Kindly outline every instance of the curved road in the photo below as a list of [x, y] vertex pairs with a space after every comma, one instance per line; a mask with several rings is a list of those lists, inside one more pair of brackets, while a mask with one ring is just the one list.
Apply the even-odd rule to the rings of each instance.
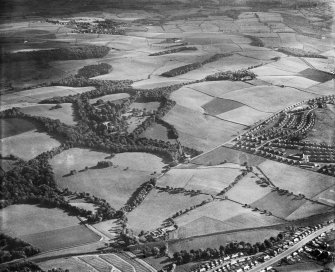
[[324, 232], [329, 230], [333, 228], [335, 228], [335, 224], [331, 222], [331, 224], [320, 229], [307, 236], [295, 244], [293, 246], [274, 257], [267, 261], [256, 266], [248, 271], [249, 272], [258, 272], [268, 267], [273, 265], [282, 259], [290, 255], [299, 249], [312, 240], [319, 236]]

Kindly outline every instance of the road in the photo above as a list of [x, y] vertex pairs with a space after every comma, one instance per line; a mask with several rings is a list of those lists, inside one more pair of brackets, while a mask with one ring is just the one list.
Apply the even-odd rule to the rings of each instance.
[[310, 241], [321, 235], [322, 233], [331, 229], [335, 227], [334, 223], [331, 224], [318, 230], [304, 238], [297, 243], [293, 245], [293, 246], [274, 257], [267, 261], [258, 265], [250, 270], [248, 271], [251, 272], [258, 272], [268, 267], [273, 265], [282, 259], [290, 255], [302, 247]]

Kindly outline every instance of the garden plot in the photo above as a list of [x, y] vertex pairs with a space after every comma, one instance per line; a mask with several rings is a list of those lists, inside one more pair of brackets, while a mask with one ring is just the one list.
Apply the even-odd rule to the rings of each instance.
[[111, 102], [123, 99], [129, 98], [129, 94], [127, 93], [115, 93], [117, 94], [113, 94], [107, 95], [93, 99], [90, 99], [90, 103], [93, 104], [97, 102], [99, 100], [103, 100], [101, 101], [107, 102], [111, 101]]
[[75, 87], [53, 86], [48, 87], [44, 87], [33, 89], [28, 90], [15, 93], [7, 94], [1, 96], [1, 106], [21, 107], [20, 106], [21, 103], [37, 103], [42, 100], [54, 97], [55, 96], [59, 96], [74, 95], [79, 93], [83, 93], [94, 89], [94, 87]]
[[179, 133], [179, 139], [183, 145], [200, 150], [206, 150], [215, 146], [228, 140], [245, 128], [245, 126], [232, 123], [209, 116], [204, 116], [199, 113], [178, 105], [176, 105], [164, 118], [165, 121], [175, 126], [175, 127]]
[[303, 193], [306, 197], [311, 198], [315, 196], [321, 192], [331, 187], [335, 182], [333, 177], [306, 170], [292, 166], [273, 161], [267, 160], [259, 165], [260, 168], [275, 185], [282, 189], [286, 189], [295, 194]]
[[52, 149], [59, 146], [61, 144], [57, 140], [44, 133], [39, 132], [36, 130], [32, 130], [17, 135], [1, 139], [0, 143], [1, 147], [1, 152], [2, 156], [6, 156], [13, 155], [25, 160], [29, 160], [34, 158], [38, 155], [44, 152]]
[[256, 122], [267, 118], [272, 114], [268, 113], [267, 113], [256, 110], [247, 106], [243, 106], [217, 115], [220, 119], [223, 119], [232, 122], [238, 123], [243, 125], [250, 126]]
[[251, 87], [251, 85], [240, 81], [210, 81], [209, 82], [205, 82], [197, 83], [190, 85], [188, 85], [188, 88], [191, 88], [200, 92], [202, 92], [209, 95], [210, 96], [222, 98], [227, 93], [237, 90], [239, 90]]
[[167, 186], [175, 188], [183, 188], [187, 190], [199, 190], [205, 193], [217, 194], [231, 183], [232, 183], [237, 176], [241, 174], [241, 170], [234, 168], [209, 167], [207, 168], [179, 169], [173, 169], [167, 173], [161, 178], [159, 179], [158, 184], [163, 187]]
[[179, 105], [190, 109], [202, 113], [205, 111], [204, 110], [201, 106], [212, 100], [212, 97], [197, 91], [191, 89], [186, 87], [183, 87], [178, 90], [173, 92], [170, 97], [170, 99], [174, 100]]
[[275, 86], [257, 86], [244, 89], [238, 90], [225, 94], [224, 97], [225, 99], [229, 99], [237, 101], [257, 110], [267, 112], [275, 112], [295, 103], [305, 100], [310, 99], [315, 97], [315, 95], [299, 91], [293, 88], [285, 87], [283, 88]]
[[187, 213], [176, 218], [175, 221], [178, 226], [177, 234], [178, 238], [185, 238], [193, 236], [204, 235], [219, 232], [241, 229], [265, 226], [269, 226], [282, 223], [282, 220], [269, 216], [255, 212], [250, 209], [244, 208], [241, 205], [231, 201], [225, 200], [227, 201], [215, 201], [197, 208]]
[[171, 194], [166, 192], [162, 192], [155, 189], [153, 189], [139, 207], [138, 207], [131, 212], [127, 214], [129, 228], [133, 230], [138, 233], [142, 230], [147, 231], [153, 230], [161, 226], [164, 220], [170, 217], [177, 212], [198, 204], [199, 204], [205, 200], [209, 199], [209, 196], [202, 195], [192, 196], [181, 194]]
[[27, 107], [20, 109], [21, 112], [34, 116], [46, 117], [52, 119], [58, 119], [63, 123], [67, 124], [68, 125], [75, 125], [76, 123], [74, 120], [74, 116], [73, 112], [72, 105], [71, 103], [63, 103], [59, 105], [62, 107], [60, 108], [54, 108], [56, 104], [46, 104]]
[[262, 157], [261, 157], [247, 153], [232, 149], [222, 146], [220, 146], [209, 152], [200, 155], [191, 160], [191, 162], [195, 164], [210, 165], [218, 165], [226, 161], [231, 163], [240, 164], [240, 165], [246, 163], [251, 166], [256, 166], [267, 160]]

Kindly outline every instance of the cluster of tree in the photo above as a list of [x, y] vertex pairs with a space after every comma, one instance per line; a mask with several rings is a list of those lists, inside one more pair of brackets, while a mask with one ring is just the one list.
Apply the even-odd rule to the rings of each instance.
[[246, 171], [242, 170], [242, 173], [236, 177], [232, 183], [231, 183], [220, 192], [219, 195], [225, 194], [225, 193], [236, 185], [243, 177], [247, 175], [248, 171]]
[[150, 54], [148, 55], [151, 56], [157, 56], [169, 54], [185, 51], [196, 51], [197, 49], [196, 47], [192, 47], [182, 46], [183, 47], [174, 48], [158, 52]]
[[266, 239], [262, 244], [258, 242], [254, 244], [246, 243], [242, 241], [238, 243], [239, 242], [231, 242], [220, 246], [219, 249], [215, 248], [200, 249], [187, 251], [183, 250], [179, 252], [174, 252], [173, 257], [174, 261], [178, 264], [182, 264], [191, 262], [196, 261], [214, 259], [241, 252], [245, 254], [255, 254], [259, 252], [264, 251], [272, 247], [275, 242], [279, 241], [284, 237], [281, 233], [276, 237], [271, 237], [270, 239]]
[[175, 68], [161, 74], [161, 76], [168, 77], [173, 77], [184, 74], [190, 71], [200, 68], [204, 65], [218, 60], [225, 57], [232, 56], [232, 54], [230, 53], [225, 53], [223, 54], [216, 54], [201, 62], [197, 62], [189, 64]]
[[213, 199], [209, 199], [202, 201], [200, 204], [194, 205], [188, 208], [187, 208], [184, 210], [177, 211], [177, 212], [170, 217], [173, 219], [182, 215], [190, 211], [199, 207], [207, 204], [213, 201]]
[[133, 210], [136, 207], [141, 204], [149, 192], [154, 188], [156, 184], [156, 180], [155, 178], [151, 178], [150, 180], [144, 183], [138, 188], [136, 190], [131, 196], [124, 207], [121, 209], [127, 212], [129, 212]]
[[254, 73], [249, 70], [245, 69], [240, 69], [242, 70], [233, 71], [219, 72], [212, 75], [207, 76], [205, 79], [207, 81], [217, 81], [222, 80], [241, 81], [245, 81], [254, 79], [256, 76]]
[[327, 164], [329, 165], [325, 165], [321, 167], [318, 171], [320, 173], [328, 175], [333, 176], [335, 177], [335, 166], [331, 164]]
[[106, 19], [102, 21], [100, 20], [94, 21], [93, 25], [87, 22], [73, 22], [72, 24], [76, 26], [76, 28], [73, 32], [86, 33], [109, 34], [118, 35], [122, 35], [126, 32], [125, 31], [124, 29], [120, 28], [124, 23], [117, 22], [110, 19]]
[[105, 56], [110, 51], [110, 47], [102, 46], [89, 45], [85, 46], [79, 46], [65, 47], [47, 50], [22, 51], [14, 53], [7, 53], [3, 54], [0, 60], [2, 62], [31, 61], [29, 60], [42, 61], [68, 60], [90, 59], [93, 58], [101, 58]]
[[100, 75], [107, 74], [109, 73], [112, 66], [106, 63], [100, 63], [100, 64], [84, 66], [84, 67], [78, 70], [76, 77], [81, 77], [88, 78], [95, 77]]
[[1, 233], [0, 234], [0, 263], [2, 263], [10, 261], [17, 259], [29, 257], [34, 255], [40, 252], [40, 250], [25, 242], [17, 238], [13, 238], [5, 234]]
[[263, 41], [258, 37], [250, 35], [245, 35], [245, 37], [251, 40], [250, 45], [260, 47], [264, 47], [265, 45]]
[[168, 247], [167, 249], [166, 245], [162, 245], [164, 246], [156, 246], [152, 247], [146, 246], [143, 247], [142, 251], [145, 257], [154, 256], [166, 256], [168, 252]]
[[113, 164], [111, 161], [100, 161], [98, 162], [96, 167], [99, 168], [106, 168], [114, 165]]
[[294, 48], [285, 47], [282, 47], [278, 48], [278, 51], [286, 54], [298, 57], [316, 58], [328, 59], [327, 58], [327, 57], [313, 52], [302, 50], [304, 49]]

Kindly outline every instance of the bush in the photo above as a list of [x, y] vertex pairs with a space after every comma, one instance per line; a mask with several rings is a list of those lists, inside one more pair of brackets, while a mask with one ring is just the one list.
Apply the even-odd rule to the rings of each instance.
[[112, 67], [112, 66], [106, 63], [102, 63], [95, 65], [90, 65], [82, 67], [84, 68], [79, 69], [77, 74], [76, 77], [80, 77], [89, 78], [94, 77], [105, 74], [109, 73], [109, 72]]

